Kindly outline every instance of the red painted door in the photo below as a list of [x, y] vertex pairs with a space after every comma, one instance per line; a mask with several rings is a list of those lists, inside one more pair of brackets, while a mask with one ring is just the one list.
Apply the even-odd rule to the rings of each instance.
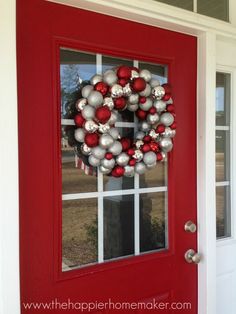
[[[197, 250], [196, 233], [189, 233], [184, 230], [184, 224], [189, 220], [196, 222], [196, 69], [197, 41], [194, 37], [100, 14], [39, 0], [18, 0], [17, 5], [17, 51], [18, 73], [20, 186], [20, 248], [22, 313], [59, 313], [65, 311], [69, 313], [79, 312], [80, 302], [95, 302], [90, 305], [94, 313], [122, 312], [143, 313], [151, 308], [167, 314], [175, 311], [197, 314], [197, 265], [185, 262], [184, 254], [190, 248]], [[169, 154], [168, 162], [164, 162], [147, 174], [130, 179], [113, 179], [94, 173], [77, 158], [68, 142], [73, 122], [70, 118], [70, 112], [77, 86], [94, 74], [110, 68], [119, 64], [127, 64], [149, 69], [160, 81], [171, 83], [177, 116], [178, 128], [173, 151]], [[132, 116], [123, 114], [118, 125], [124, 134], [135, 130], [135, 121]], [[129, 302], [126, 306], [116, 302]]]

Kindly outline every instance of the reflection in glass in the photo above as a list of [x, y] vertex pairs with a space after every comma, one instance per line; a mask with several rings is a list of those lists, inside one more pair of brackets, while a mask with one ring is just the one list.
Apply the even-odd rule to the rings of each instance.
[[167, 186], [167, 161], [165, 162], [158, 162], [156, 166], [150, 170], [139, 176], [140, 187], [143, 188], [156, 187], [156, 186], [160, 187], [163, 186]]
[[134, 195], [120, 195], [118, 196], [112, 196], [104, 198], [104, 259], [110, 259], [134, 254]]
[[228, 131], [216, 131], [216, 180], [217, 182], [222, 181], [229, 181], [230, 179], [230, 132]]
[[143, 252], [160, 249], [167, 248], [167, 243], [166, 239], [167, 235], [167, 223], [166, 219], [167, 207], [167, 192], [159, 192], [158, 193], [154, 193], [140, 194], [140, 251]]
[[216, 125], [219, 126], [229, 126], [230, 124], [230, 74], [217, 72], [216, 77]]
[[61, 90], [61, 118], [68, 119], [72, 117], [74, 113], [74, 107], [75, 101], [81, 97], [80, 91], [84, 84], [86, 85], [90, 79], [96, 72], [96, 55], [92, 54], [84, 53], [76, 51], [61, 49], [60, 52], [60, 68]]
[[212, 0], [208, 1], [204, 0], [197, 0], [197, 12], [204, 15], [226, 21], [229, 21], [229, 0]]
[[230, 186], [220, 186], [216, 187], [216, 218], [217, 224], [216, 222], [217, 230], [217, 238], [227, 237], [231, 236], [231, 221], [230, 200]]
[[102, 56], [102, 72], [106, 72], [105, 71], [116, 67], [122, 65], [133, 66], [133, 62], [134, 61], [130, 60], [119, 58], [110, 57], [106, 56]]
[[175, 6], [181, 8], [188, 10], [193, 11], [193, 0], [156, 0], [159, 2], [163, 2], [163, 3]]
[[68, 270], [68, 267], [71, 268], [97, 262], [97, 199], [83, 199], [77, 200], [63, 201], [62, 231], [62, 246], [63, 266], [63, 270]]

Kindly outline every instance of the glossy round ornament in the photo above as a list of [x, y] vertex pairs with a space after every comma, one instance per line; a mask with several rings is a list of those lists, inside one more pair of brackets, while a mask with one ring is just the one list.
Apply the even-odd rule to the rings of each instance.
[[86, 120], [85, 119], [80, 112], [79, 114], [78, 112], [74, 118], [75, 125], [79, 127], [83, 127], [84, 124]]
[[107, 94], [109, 87], [105, 82], [98, 82], [94, 87], [95, 90], [99, 92], [104, 96]]
[[126, 97], [130, 96], [132, 94], [132, 90], [130, 84], [131, 83], [127, 83], [123, 88], [123, 95]]
[[152, 93], [153, 97], [157, 99], [158, 100], [160, 100], [165, 94], [165, 89], [161, 86], [157, 86], [152, 89]]
[[89, 94], [93, 91], [94, 87], [91, 85], [87, 85], [83, 87], [81, 93], [83, 98], [88, 98]]
[[84, 128], [87, 132], [92, 133], [93, 133], [97, 131], [99, 127], [97, 123], [92, 120], [87, 120], [84, 125]]
[[82, 111], [83, 112], [81, 112], [84, 119], [88, 120], [92, 120], [95, 116], [95, 108], [89, 105], [86, 105]]
[[150, 98], [146, 98], [146, 101], [143, 103], [139, 103], [139, 107], [143, 110], [145, 111], [149, 111], [150, 109], [153, 105], [153, 103], [151, 99]]
[[88, 147], [93, 147], [97, 146], [99, 141], [99, 137], [97, 133], [87, 133], [84, 138], [84, 140]]
[[101, 165], [99, 168], [99, 169], [102, 174], [106, 174], [105, 175], [110, 173], [111, 171], [111, 169], [105, 168], [105, 167]]
[[154, 114], [148, 114], [147, 117], [147, 122], [152, 125], [156, 124], [159, 120], [160, 119], [158, 114], [156, 113]]
[[78, 100], [77, 101], [75, 105], [75, 106], [77, 110], [78, 111], [82, 111], [86, 105], [87, 104], [87, 100], [86, 98], [82, 98]]
[[150, 165], [154, 163], [155, 163], [156, 159], [156, 154], [154, 152], [150, 151], [146, 153], [145, 153], [143, 157], [143, 160], [146, 165]]
[[150, 71], [146, 69], [142, 69], [139, 74], [139, 76], [143, 78], [146, 82], [149, 82], [151, 80], [152, 76], [151, 72]]
[[114, 98], [118, 98], [122, 96], [123, 96], [123, 90], [122, 86], [118, 84], [114, 84], [111, 88], [110, 90], [111, 94], [112, 97]]
[[136, 164], [135, 167], [135, 172], [140, 175], [144, 174], [147, 168], [145, 164], [142, 162], [140, 162]]
[[105, 97], [103, 103], [104, 106], [107, 106], [111, 111], [114, 107], [114, 103], [112, 97]]
[[97, 83], [102, 81], [102, 75], [98, 74], [95, 74], [90, 80], [91, 85], [96, 85]]
[[144, 90], [145, 90], [146, 86], [146, 82], [143, 78], [139, 77], [138, 78], [134, 78], [132, 82], [132, 86], [131, 87], [134, 92], [140, 92]]
[[110, 129], [110, 125], [108, 123], [104, 124], [99, 123], [98, 131], [101, 133], [107, 133]]
[[130, 158], [125, 152], [123, 152], [119, 154], [116, 158], [116, 163], [121, 166], [125, 166], [127, 165]]
[[162, 100], [155, 100], [153, 104], [154, 107], [156, 108], [157, 112], [161, 112], [165, 110], [166, 108], [166, 103]]
[[114, 142], [109, 148], [109, 152], [110, 152], [114, 155], [116, 156], [120, 154], [122, 151], [122, 146], [120, 142], [118, 141], [114, 141]]
[[80, 142], [84, 142], [85, 134], [85, 132], [83, 128], [77, 128], [74, 133], [74, 138], [75, 136], [76, 141]]
[[101, 160], [101, 164], [104, 168], [111, 169], [115, 166], [115, 160], [114, 158], [110, 159], [107, 159], [105, 158]]
[[114, 142], [114, 139], [110, 134], [106, 133], [102, 135], [101, 134], [99, 141], [100, 148], [101, 147], [105, 149], [109, 148]]
[[100, 147], [101, 146], [97, 146], [93, 148], [92, 148], [91, 152], [94, 157], [98, 159], [103, 159], [106, 153], [106, 150]]
[[80, 148], [81, 152], [86, 156], [90, 155], [91, 153], [91, 148], [85, 143], [83, 143]]
[[88, 98], [88, 104], [92, 106], [93, 107], [97, 108], [99, 106], [103, 103], [103, 96], [100, 92], [96, 91], [91, 91], [90, 94], [89, 93], [87, 100]]
[[103, 76], [103, 81], [110, 86], [114, 85], [118, 80], [118, 78], [116, 74], [113, 70], [109, 70], [105, 72]]
[[171, 113], [167, 112], [163, 113], [160, 117], [160, 121], [163, 125], [168, 126], [170, 126], [174, 121], [174, 117]]
[[120, 134], [117, 128], [113, 127], [114, 128], [111, 128], [108, 132], [113, 138], [114, 139], [116, 140], [120, 138]]
[[88, 159], [89, 164], [94, 167], [98, 167], [100, 164], [100, 159], [97, 158], [93, 156], [95, 155], [90, 155]]
[[95, 114], [95, 118], [96, 116], [97, 121], [103, 124], [104, 124], [109, 120], [111, 116], [111, 112], [108, 106], [104, 106], [97, 108]]
[[112, 173], [111, 171], [112, 176], [117, 177], [121, 177], [123, 176], [125, 171], [124, 167], [120, 166], [115, 166], [112, 171]]
[[133, 166], [128, 165], [123, 168], [125, 169], [124, 176], [129, 177], [133, 177], [135, 173], [134, 168]]
[[161, 148], [162, 148], [163, 152], [165, 152], [166, 153], [171, 151], [173, 147], [173, 144], [171, 138], [167, 137], [168, 138], [162, 138], [159, 143]]
[[149, 97], [151, 94], [151, 90], [152, 92], [151, 87], [149, 84], [146, 84], [146, 86], [144, 90], [139, 93], [140, 96]]

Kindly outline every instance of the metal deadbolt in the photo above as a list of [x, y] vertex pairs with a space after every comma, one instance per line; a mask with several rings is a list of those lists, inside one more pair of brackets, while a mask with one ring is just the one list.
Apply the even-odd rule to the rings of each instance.
[[189, 221], [186, 222], [184, 226], [184, 229], [186, 232], [195, 233], [197, 229], [196, 224], [189, 220]]
[[189, 263], [193, 263], [198, 264], [201, 260], [201, 256], [200, 254], [195, 252], [193, 249], [188, 249], [190, 250], [186, 251], [185, 256], [185, 260]]

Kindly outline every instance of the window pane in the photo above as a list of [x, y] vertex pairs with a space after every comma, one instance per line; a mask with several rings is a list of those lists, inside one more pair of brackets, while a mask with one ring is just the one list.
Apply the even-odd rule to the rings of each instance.
[[60, 68], [61, 90], [61, 117], [65, 119], [71, 118], [73, 114], [74, 107], [75, 101], [81, 97], [80, 92], [81, 86], [87, 82], [96, 72], [96, 55], [94, 54], [83, 53], [76, 51], [61, 49], [60, 52]]
[[143, 188], [156, 187], [167, 186], [167, 162], [158, 162], [156, 166], [149, 171], [145, 172], [144, 174], [139, 176], [140, 187]]
[[221, 73], [217, 73], [216, 76], [216, 125], [219, 126], [229, 126], [230, 122], [230, 74]]
[[143, 252], [160, 249], [166, 248], [167, 246], [166, 235], [167, 237], [167, 223], [166, 219], [167, 203], [167, 193], [163, 192], [156, 193], [140, 194], [140, 251]]
[[171, 5], [181, 8], [188, 10], [193, 11], [193, 0], [158, 0], [158, 2], [161, 2]]
[[222, 181], [229, 181], [230, 179], [230, 135], [229, 131], [216, 131], [216, 180], [217, 182]]
[[104, 259], [110, 259], [123, 256], [130, 255], [134, 255], [134, 195], [120, 195], [118, 196], [104, 197]]
[[230, 20], [229, 19], [229, 13], [228, 4], [229, 0], [197, 0], [197, 11], [198, 13], [212, 17], [226, 21]]
[[228, 237], [231, 235], [231, 221], [230, 200], [230, 186], [219, 186], [221, 187], [216, 187], [216, 209], [217, 229], [217, 238]]
[[63, 270], [69, 270], [69, 268], [77, 267], [83, 265], [97, 262], [97, 199], [80, 199], [82, 200], [63, 201], [62, 235], [62, 246], [63, 266]]
[[102, 59], [102, 72], [106, 71], [117, 66], [124, 65], [133, 66], [133, 62], [134, 61], [125, 59], [119, 58], [110, 57], [106, 56], [103, 56]]

